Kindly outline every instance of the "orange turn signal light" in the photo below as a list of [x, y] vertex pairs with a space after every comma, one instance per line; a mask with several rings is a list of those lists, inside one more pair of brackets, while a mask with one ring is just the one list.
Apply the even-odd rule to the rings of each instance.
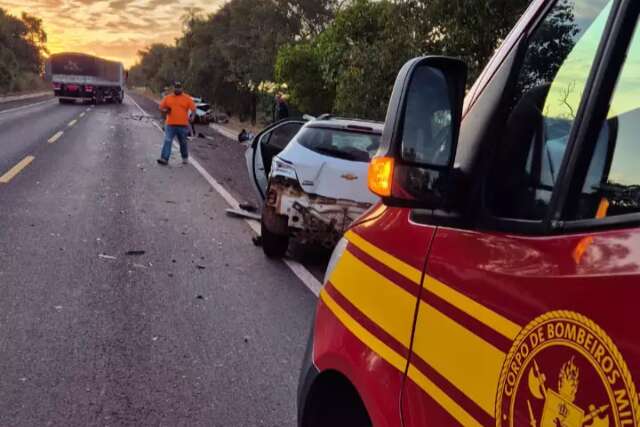
[[368, 171], [368, 188], [375, 194], [382, 197], [387, 197], [391, 196], [392, 184], [394, 168], [394, 159], [389, 157], [377, 157], [372, 159]]

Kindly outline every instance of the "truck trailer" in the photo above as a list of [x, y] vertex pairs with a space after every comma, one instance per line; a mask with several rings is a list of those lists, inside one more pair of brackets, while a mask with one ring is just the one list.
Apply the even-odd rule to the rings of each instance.
[[55, 95], [61, 104], [79, 101], [99, 104], [109, 102], [123, 103], [126, 74], [122, 63], [112, 61], [81, 53], [60, 53], [51, 55], [46, 62], [45, 71], [47, 78], [51, 82]]

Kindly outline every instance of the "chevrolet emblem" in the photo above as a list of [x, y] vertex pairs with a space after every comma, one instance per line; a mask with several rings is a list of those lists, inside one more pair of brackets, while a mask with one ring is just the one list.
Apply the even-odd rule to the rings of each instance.
[[358, 178], [358, 177], [352, 174], [346, 173], [348, 174], [345, 174], [341, 175], [341, 179], [342, 178], [349, 181], [357, 180]]

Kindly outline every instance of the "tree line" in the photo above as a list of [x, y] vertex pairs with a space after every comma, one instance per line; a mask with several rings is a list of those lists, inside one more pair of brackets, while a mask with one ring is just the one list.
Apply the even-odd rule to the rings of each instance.
[[139, 62], [130, 71], [130, 84], [147, 86], [158, 92], [176, 80], [182, 81], [190, 92], [213, 100], [216, 105], [230, 113], [255, 120], [268, 113], [275, 92], [283, 92], [288, 96], [290, 107], [299, 112], [314, 114], [329, 112], [346, 116], [382, 120], [385, 114], [387, 102], [398, 70], [407, 59], [424, 54], [452, 55], [463, 58], [469, 66], [470, 82], [477, 76], [498, 45], [505, 37], [531, 0], [263, 0], [231, 0], [216, 12], [204, 17], [191, 10], [183, 18], [183, 32], [174, 45], [154, 44], [139, 53]]
[[8, 14], [4, 9], [0, 8], [0, 93], [28, 90], [40, 86], [42, 81], [40, 77], [43, 71], [44, 58], [47, 53], [46, 45], [47, 37], [42, 25], [42, 20], [26, 13], [18, 17]]

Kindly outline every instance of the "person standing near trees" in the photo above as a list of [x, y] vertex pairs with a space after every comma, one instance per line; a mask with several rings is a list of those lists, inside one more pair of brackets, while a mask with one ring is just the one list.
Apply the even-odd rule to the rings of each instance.
[[273, 122], [278, 121], [289, 117], [289, 109], [285, 99], [282, 94], [276, 94], [276, 101], [274, 107], [274, 113]]
[[177, 137], [180, 145], [180, 151], [184, 165], [188, 163], [188, 155], [187, 138], [189, 131], [190, 113], [195, 113], [196, 107], [192, 98], [183, 92], [182, 85], [180, 82], [175, 82], [173, 93], [167, 94], [161, 102], [159, 107], [162, 114], [166, 117], [165, 122], [165, 136], [161, 156], [157, 161], [161, 165], [168, 165], [171, 154], [173, 140]]

